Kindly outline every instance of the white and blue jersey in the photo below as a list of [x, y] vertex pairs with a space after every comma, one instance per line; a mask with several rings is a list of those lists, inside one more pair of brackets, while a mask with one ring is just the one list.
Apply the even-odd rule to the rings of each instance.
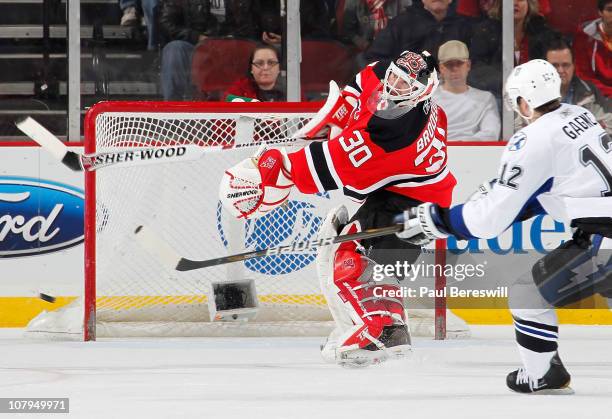
[[600, 125], [591, 112], [579, 106], [563, 104], [556, 110], [545, 114], [531, 124], [519, 131], [510, 139], [502, 157], [497, 181], [488, 194], [452, 208], [446, 219], [450, 232], [459, 238], [492, 238], [499, 235], [516, 221], [527, 219], [534, 215], [547, 213], [556, 220], [566, 222], [579, 218], [600, 217], [612, 217], [612, 139]]

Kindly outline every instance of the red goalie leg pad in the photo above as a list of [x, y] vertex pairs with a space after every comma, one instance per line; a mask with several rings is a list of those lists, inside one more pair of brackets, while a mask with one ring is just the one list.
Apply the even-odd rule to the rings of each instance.
[[[368, 346], [380, 337], [384, 327], [393, 325], [396, 321], [404, 321], [404, 308], [400, 297], [388, 297], [390, 292], [397, 293], [399, 286], [392, 284], [378, 284], [370, 278], [368, 267], [372, 262], [356, 251], [357, 245], [353, 242], [342, 243], [337, 251], [334, 260], [334, 283], [338, 289], [338, 295], [351, 312], [351, 316], [355, 324], [363, 323], [363, 326], [358, 329], [343, 342], [340, 342], [340, 346], [348, 346], [356, 344], [361, 348]], [[347, 233], [354, 233], [358, 231], [354, 224]]]

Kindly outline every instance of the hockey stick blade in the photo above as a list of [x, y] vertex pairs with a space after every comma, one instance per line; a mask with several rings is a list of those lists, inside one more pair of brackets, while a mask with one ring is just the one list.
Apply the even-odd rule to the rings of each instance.
[[394, 234], [403, 230], [403, 223], [386, 227], [370, 229], [357, 233], [293, 243], [294, 244], [259, 250], [251, 251], [233, 255], [206, 260], [193, 260], [181, 257], [165, 242], [146, 227], [140, 225], [135, 232], [137, 236], [140, 236], [138, 240], [148, 252], [160, 258], [167, 266], [179, 271], [188, 271], [247, 260], [248, 259], [291, 253], [314, 252], [319, 247], [356, 240], [361, 240]]
[[165, 266], [170, 270], [176, 270], [176, 268], [182, 258], [171, 246], [146, 226], [140, 225], [134, 231], [137, 242], [149, 253], [157, 257], [162, 263]]
[[70, 169], [76, 171], [82, 171], [83, 167], [79, 158], [80, 155], [69, 150], [63, 142], [34, 119], [28, 116], [16, 121], [17, 128], [46, 150]]

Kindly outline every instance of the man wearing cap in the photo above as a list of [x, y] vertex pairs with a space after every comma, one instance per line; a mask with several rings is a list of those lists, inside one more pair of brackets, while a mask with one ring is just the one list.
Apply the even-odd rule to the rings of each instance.
[[442, 82], [440, 87], [434, 95], [434, 99], [445, 111], [448, 117], [448, 140], [479, 141], [499, 141], [501, 123], [498, 109], [494, 96], [489, 92], [477, 89], [467, 85], [467, 79], [471, 66], [468, 48], [462, 41], [452, 40], [441, 45], [438, 52]]

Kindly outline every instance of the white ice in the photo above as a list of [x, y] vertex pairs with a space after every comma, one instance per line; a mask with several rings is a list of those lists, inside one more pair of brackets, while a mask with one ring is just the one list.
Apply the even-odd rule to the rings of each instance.
[[204, 418], [236, 419], [275, 418], [366, 418], [370, 419], [471, 418], [565, 418], [606, 417], [612, 410], [612, 327], [561, 326], [560, 354], [572, 376], [572, 386], [577, 394], [570, 396], [527, 396], [511, 393], [505, 386], [505, 375], [519, 365], [511, 326], [482, 326], [473, 328], [473, 338], [460, 341], [436, 341], [421, 338], [415, 342], [415, 355], [409, 360], [392, 362], [360, 370], [350, 370], [322, 363], [317, 350], [322, 339], [306, 338], [259, 338], [137, 339], [107, 340], [87, 343], [35, 341], [22, 338], [18, 330], [1, 331], [0, 336], [0, 397], [70, 397], [70, 418]]

